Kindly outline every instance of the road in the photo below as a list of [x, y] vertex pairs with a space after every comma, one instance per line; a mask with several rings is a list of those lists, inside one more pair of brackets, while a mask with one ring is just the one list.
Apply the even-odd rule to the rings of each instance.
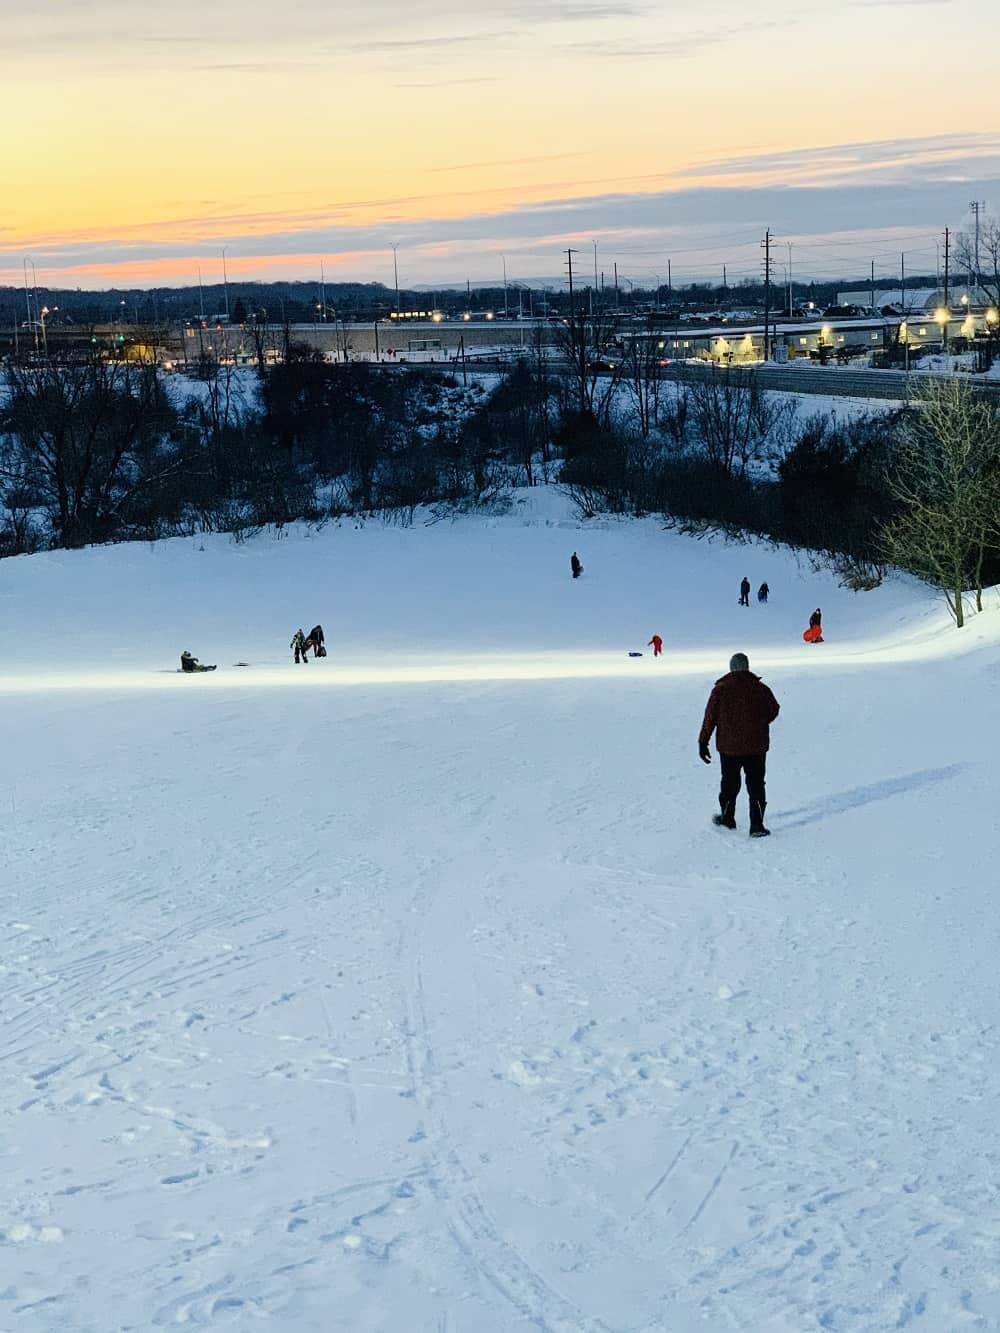
[[[762, 387], [777, 391], [897, 400], [904, 400], [914, 396], [935, 377], [904, 371], [832, 366], [780, 365], [772, 364], [753, 367]], [[665, 377], [687, 383], [698, 382], [721, 372], [716, 367], [696, 362], [684, 362], [663, 368]], [[983, 393], [1000, 400], [1000, 384], [988, 385], [971, 380]]]
[[[734, 369], [754, 372], [763, 388], [781, 392], [904, 401], [916, 396], [925, 385], [940, 377], [903, 371], [834, 366], [756, 364]], [[727, 375], [729, 368], [689, 359], [662, 368], [663, 379], [686, 383], [698, 383], [714, 375]], [[512, 365], [513, 357], [468, 357], [465, 368], [469, 374], [497, 374]], [[461, 368], [461, 363], [454, 361], [409, 362], [404, 363], [400, 368], [436, 373], [447, 373]], [[969, 378], [969, 382], [987, 397], [1000, 403], [1000, 382], [987, 383]], [[603, 377], [614, 373], [610, 371], [597, 371]]]

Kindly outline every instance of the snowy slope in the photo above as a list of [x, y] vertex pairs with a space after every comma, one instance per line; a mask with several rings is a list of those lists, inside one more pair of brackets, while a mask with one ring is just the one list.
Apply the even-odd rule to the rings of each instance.
[[[681, 539], [650, 523], [577, 525], [550, 497], [533, 497], [513, 516], [395, 529], [351, 525], [234, 546], [221, 538], [55, 554], [0, 563], [0, 604], [8, 649], [0, 676], [0, 930], [0, 1328], [104, 1333], [175, 1326], [451, 1333], [744, 1330], [1000, 1329], [995, 771], [999, 598], [960, 636], [925, 592], [904, 581], [854, 596], [780, 552]], [[746, 647], [782, 702], [770, 763], [769, 841], [711, 829], [717, 772], [698, 763], [695, 740], [706, 692], [736, 647]], [[284, 648], [294, 627], [325, 623], [332, 655], [297, 671]], [[181, 647], [222, 664], [213, 676], [182, 679], [172, 672]], [[769, 607], [735, 605], [742, 573], [773, 588]], [[828, 644], [808, 649], [798, 637], [812, 606], [823, 606]], [[628, 659], [657, 629], [667, 641], [665, 660]], [[569, 580], [573, 548], [587, 573]]]

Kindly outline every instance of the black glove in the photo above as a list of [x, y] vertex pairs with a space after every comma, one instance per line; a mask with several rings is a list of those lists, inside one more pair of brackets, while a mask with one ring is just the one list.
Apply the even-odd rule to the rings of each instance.
[[708, 744], [699, 744], [699, 756], [702, 761], [707, 764], [712, 764], [712, 756]]

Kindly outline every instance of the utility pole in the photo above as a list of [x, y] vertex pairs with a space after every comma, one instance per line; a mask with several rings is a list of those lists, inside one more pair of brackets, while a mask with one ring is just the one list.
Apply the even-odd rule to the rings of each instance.
[[723, 267], [723, 279], [722, 286], [724, 295], [728, 295], [727, 266], [724, 262]]
[[619, 307], [620, 300], [619, 291], [619, 286], [617, 262], [616, 260], [614, 263], [614, 278], [615, 300], [615, 305], [616, 311]]
[[34, 336], [35, 350], [38, 351], [38, 335], [37, 328], [32, 316], [32, 310], [28, 274], [28, 268], [29, 260], [26, 256], [23, 261], [24, 280], [27, 322], [29, 329], [32, 329]]
[[230, 319], [230, 311], [228, 289], [228, 279], [226, 263], [226, 251], [229, 246], [222, 246], [222, 262], [224, 285], [224, 305], [227, 324]]
[[667, 265], [667, 276], [668, 296], [672, 297], [672, 261], [668, 256]]
[[901, 252], [900, 259], [900, 304], [902, 312], [905, 316], [906, 310], [905, 287], [905, 252]]
[[398, 263], [397, 258], [398, 242], [391, 242], [391, 247], [393, 254], [394, 277], [396, 300], [396, 313], [398, 321], [400, 314], [400, 294], [398, 274]]
[[772, 261], [771, 256], [771, 232], [767, 228], [764, 239], [760, 243], [764, 251], [764, 271], [765, 293], [764, 318], [764, 361], [770, 360], [770, 325]]
[[870, 307], [874, 312], [875, 304], [875, 260], [872, 258], [871, 265], [870, 305]]
[[944, 323], [941, 327], [941, 343], [946, 353], [948, 350], [948, 318], [951, 313], [948, 308], [949, 259], [951, 259], [951, 229], [944, 227]]
[[508, 295], [506, 258], [502, 254], [503, 274], [504, 306], [504, 315], [505, 321], [508, 317]]
[[790, 319], [792, 315], [792, 298], [793, 288], [792, 265], [792, 241], [786, 242], [788, 254], [788, 310]]
[[969, 206], [974, 215], [974, 247], [975, 283], [978, 297], [978, 289], [981, 285], [980, 256], [980, 220], [981, 212], [985, 207], [985, 203], [981, 201], [972, 201]]
[[320, 260], [320, 295], [321, 317], [321, 322], [326, 322], [327, 315], [327, 311], [325, 289], [325, 270], [324, 261]]
[[594, 238], [593, 243], [594, 267], [594, 300], [599, 302], [598, 271], [598, 241]]
[[567, 257], [570, 314], [571, 342], [579, 357], [578, 377], [579, 391], [579, 409], [582, 414], [586, 411], [586, 346], [585, 327], [582, 319], [579, 330], [579, 348], [576, 347], [577, 331], [576, 313], [573, 280], [572, 255], [578, 251], [568, 247], [566, 251]]

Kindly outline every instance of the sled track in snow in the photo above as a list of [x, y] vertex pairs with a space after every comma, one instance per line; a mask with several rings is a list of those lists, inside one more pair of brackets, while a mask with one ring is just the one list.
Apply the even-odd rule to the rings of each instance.
[[[425, 1169], [431, 1193], [444, 1210], [448, 1232], [468, 1267], [481, 1276], [526, 1322], [545, 1333], [614, 1333], [603, 1321], [587, 1316], [568, 1299], [554, 1289], [513, 1244], [503, 1239], [453, 1139], [441, 1105], [447, 1095], [435, 1057], [426, 1008], [420, 947], [408, 966], [413, 980], [404, 995], [407, 1074], [412, 1094], [422, 1114], [419, 1128], [426, 1137]], [[421, 920], [424, 890], [419, 886], [412, 902], [412, 920]], [[401, 933], [398, 948], [401, 978], [408, 968], [403, 958], [405, 936]]]

